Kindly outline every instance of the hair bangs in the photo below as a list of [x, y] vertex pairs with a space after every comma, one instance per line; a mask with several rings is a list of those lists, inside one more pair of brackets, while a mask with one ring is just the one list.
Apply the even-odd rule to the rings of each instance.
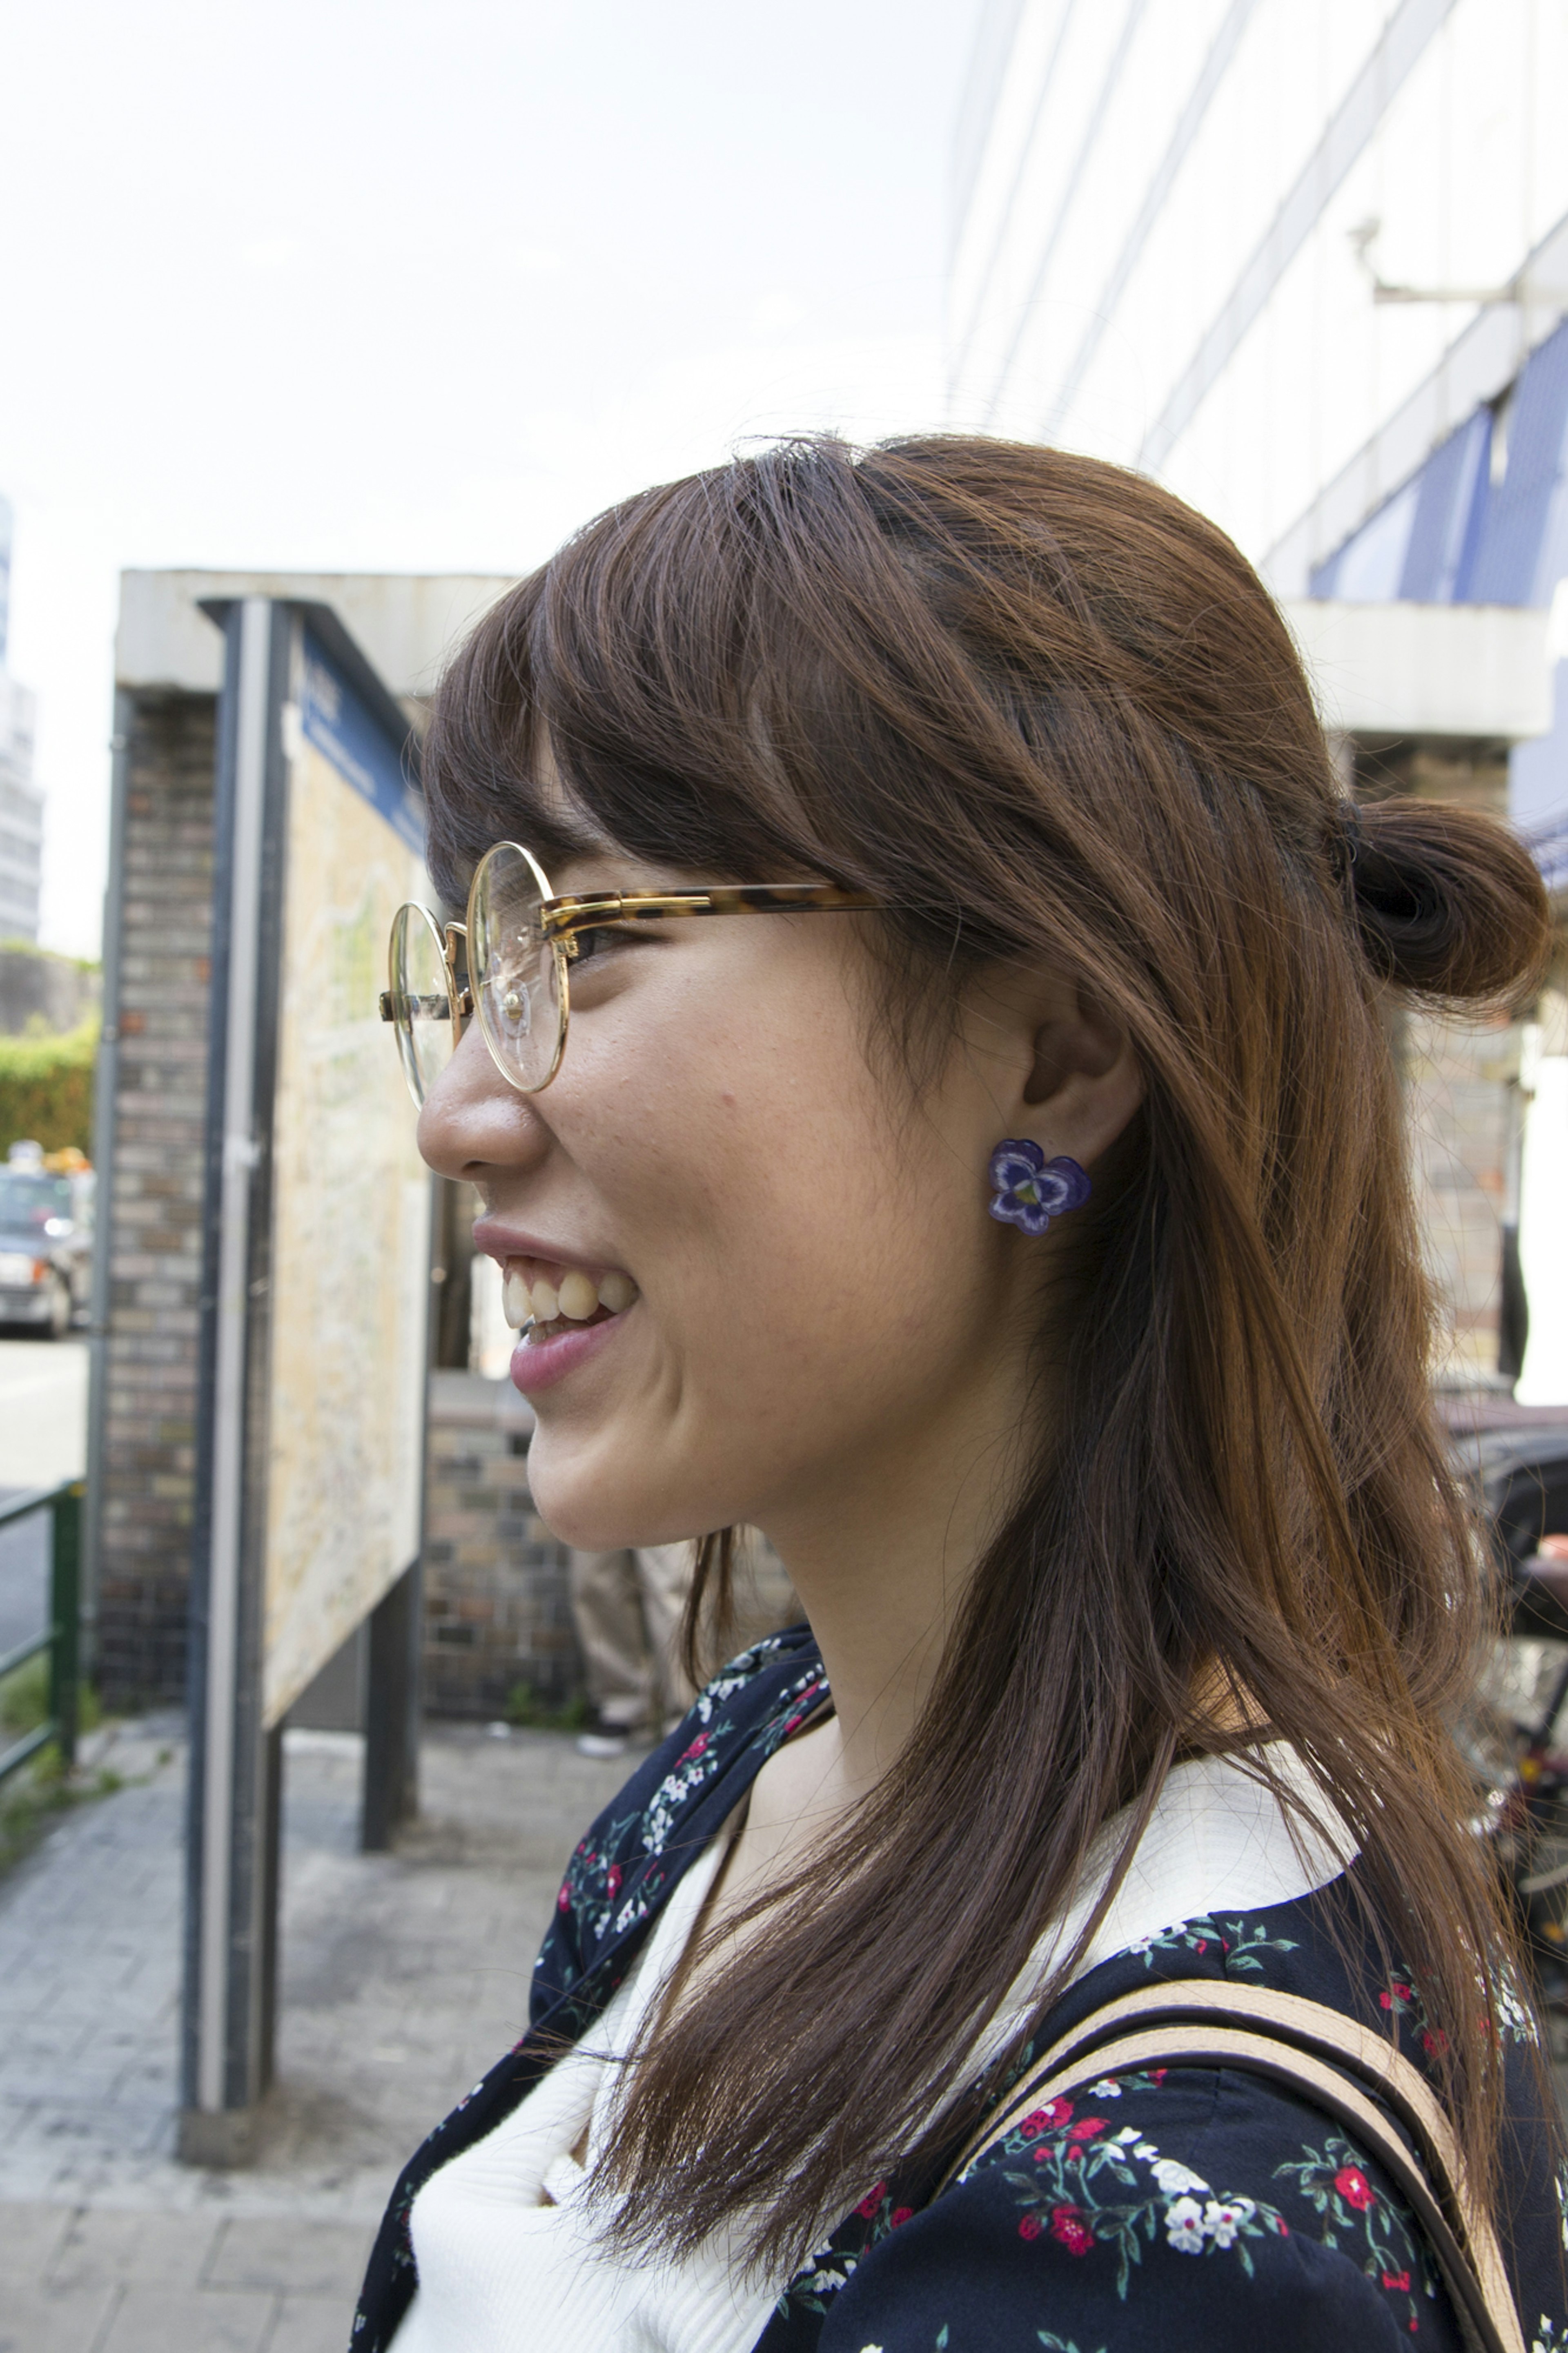
[[716, 881], [773, 881], [807, 874], [861, 888], [871, 881], [845, 828], [834, 825], [834, 767], [866, 727], [849, 682], [765, 561], [732, 476], [693, 479], [627, 501], [589, 525], [484, 617], [443, 678], [425, 751], [432, 877], [454, 904], [479, 859], [493, 841], [516, 835], [549, 867], [604, 848]]

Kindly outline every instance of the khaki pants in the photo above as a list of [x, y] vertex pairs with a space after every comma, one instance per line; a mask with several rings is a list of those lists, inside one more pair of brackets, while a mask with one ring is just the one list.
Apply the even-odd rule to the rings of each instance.
[[569, 1573], [570, 1600], [591, 1701], [604, 1724], [619, 1728], [671, 1725], [684, 1715], [696, 1695], [679, 1662], [679, 1626], [694, 1568], [695, 1546], [686, 1542], [602, 1552], [572, 1551]]

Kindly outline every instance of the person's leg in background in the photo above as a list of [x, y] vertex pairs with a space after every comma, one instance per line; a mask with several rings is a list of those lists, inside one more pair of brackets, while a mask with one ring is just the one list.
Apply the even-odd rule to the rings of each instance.
[[697, 1546], [689, 1540], [661, 1546], [638, 1547], [635, 1555], [637, 1577], [651, 1662], [653, 1686], [664, 1733], [673, 1729], [693, 1704], [696, 1694], [680, 1661], [680, 1628], [694, 1573]]
[[583, 1755], [607, 1757], [623, 1753], [632, 1734], [651, 1725], [655, 1707], [656, 1665], [650, 1655], [636, 1557], [625, 1548], [604, 1552], [572, 1550], [569, 1562], [569, 1598], [594, 1715], [576, 1745]]

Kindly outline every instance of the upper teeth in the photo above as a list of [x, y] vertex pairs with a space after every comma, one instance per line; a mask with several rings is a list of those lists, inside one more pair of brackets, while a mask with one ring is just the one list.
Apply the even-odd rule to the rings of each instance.
[[511, 1261], [503, 1271], [502, 1306], [505, 1322], [518, 1329], [531, 1322], [546, 1324], [559, 1315], [574, 1321], [587, 1321], [601, 1305], [613, 1314], [625, 1310], [637, 1294], [630, 1279], [618, 1271], [606, 1274], [595, 1283], [592, 1277], [577, 1269], [567, 1270], [555, 1281], [542, 1273], [530, 1285], [518, 1264]]

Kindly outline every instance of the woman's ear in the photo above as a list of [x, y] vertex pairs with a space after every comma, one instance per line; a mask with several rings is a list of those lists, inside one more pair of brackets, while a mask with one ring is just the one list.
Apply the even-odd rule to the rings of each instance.
[[1127, 1044], [1124, 1033], [1100, 1008], [1091, 1006], [1080, 987], [1064, 984], [1064, 1001], [1047, 1014], [1035, 1033], [1033, 1066], [1024, 1089], [1024, 1101], [1032, 1106], [1048, 1103], [1075, 1073], [1095, 1080], [1110, 1074]]
[[1017, 1134], [1037, 1141], [1049, 1155], [1066, 1155], [1086, 1166], [1100, 1156], [1124, 1129], [1144, 1097], [1143, 1076], [1125, 1031], [1103, 1008], [1096, 1004], [1079, 983], [1065, 976], [1052, 976], [1037, 992], [1033, 1008], [1032, 1059], [1019, 1099]]

